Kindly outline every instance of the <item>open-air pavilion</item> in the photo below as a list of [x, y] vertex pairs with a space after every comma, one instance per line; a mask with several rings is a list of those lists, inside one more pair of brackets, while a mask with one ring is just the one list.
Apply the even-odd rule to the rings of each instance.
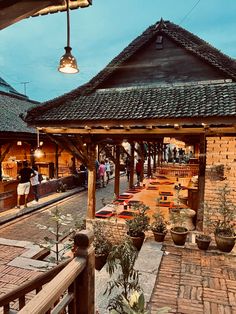
[[[168, 21], [161, 20], [147, 29], [137, 38], [132, 42], [97, 75], [86, 84], [62, 96], [47, 102], [38, 107], [29, 111], [25, 119], [29, 125], [37, 127], [40, 131], [48, 134], [52, 140], [66, 148], [87, 165], [89, 174], [88, 195], [88, 205], [87, 218], [94, 218], [95, 212], [95, 171], [96, 149], [97, 145], [115, 144], [116, 160], [115, 193], [119, 194], [119, 158], [122, 141], [127, 140], [131, 145], [131, 168], [130, 187], [133, 184], [135, 142], [148, 147], [148, 163], [150, 172], [151, 156], [153, 160], [152, 165], [156, 167], [156, 157], [159, 156], [157, 163], [161, 163], [161, 156], [165, 147], [164, 138], [171, 137], [181, 140], [188, 145], [193, 145], [199, 158], [198, 202], [197, 206], [205, 199], [213, 204], [216, 188], [222, 184], [222, 180], [226, 178], [231, 188], [235, 185], [236, 177], [235, 149], [236, 95], [236, 66], [235, 61], [188, 31]], [[199, 209], [197, 220], [200, 228], [203, 221], [203, 214]]]

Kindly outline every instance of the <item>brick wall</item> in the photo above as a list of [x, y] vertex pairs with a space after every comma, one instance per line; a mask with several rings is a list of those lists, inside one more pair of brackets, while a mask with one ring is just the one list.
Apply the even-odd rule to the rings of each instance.
[[206, 166], [205, 189], [204, 200], [208, 203], [211, 208], [217, 208], [219, 195], [218, 189], [222, 187], [227, 183], [231, 191], [229, 197], [232, 202], [236, 205], [236, 137], [224, 136], [226, 137], [208, 137], [206, 140], [206, 146], [207, 150], [206, 153]]

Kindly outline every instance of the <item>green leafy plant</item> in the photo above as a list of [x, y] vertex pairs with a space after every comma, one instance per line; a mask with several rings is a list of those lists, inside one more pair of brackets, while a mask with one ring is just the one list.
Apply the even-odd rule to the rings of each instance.
[[151, 230], [154, 232], [166, 234], [167, 232], [167, 222], [165, 222], [164, 216], [160, 208], [160, 200], [158, 197], [156, 205], [156, 211], [154, 215], [152, 216], [153, 220], [153, 221], [150, 226]]
[[[146, 310], [146, 306], [145, 302], [144, 295], [143, 293], [139, 293], [138, 291], [134, 291], [130, 296], [128, 302], [123, 296], [122, 306], [123, 314], [150, 314], [150, 310]], [[172, 308], [168, 307], [163, 307], [159, 309], [158, 309], [156, 313], [157, 314], [166, 314]], [[121, 313], [114, 309], [110, 311], [110, 314], [116, 314]]]
[[[143, 292], [141, 290], [139, 283], [139, 272], [133, 268], [138, 255], [137, 251], [134, 247], [128, 237], [123, 243], [114, 246], [111, 251], [109, 255], [107, 260], [107, 264], [106, 268], [110, 276], [115, 278], [108, 282], [107, 290], [103, 293], [110, 295], [114, 290], [117, 290], [117, 295], [109, 300], [108, 309], [111, 314], [148, 314], [150, 313], [146, 308], [145, 300]], [[164, 307], [157, 310], [157, 314], [162, 314], [167, 313], [170, 308], [168, 307]]]
[[129, 303], [129, 298], [132, 292], [136, 291], [140, 291], [139, 280], [139, 272], [136, 270], [134, 268], [135, 261], [138, 255], [138, 252], [132, 244], [132, 242], [127, 238], [123, 243], [113, 246], [111, 251], [107, 259], [107, 264], [106, 268], [110, 276], [115, 278], [108, 282], [108, 285], [104, 294], [110, 295], [113, 289], [117, 289], [118, 293], [116, 296], [109, 300], [108, 309], [111, 310], [116, 310], [116, 313], [125, 313], [123, 310], [124, 303], [123, 302], [125, 299]]
[[215, 214], [217, 220], [212, 223], [215, 225], [215, 233], [219, 235], [222, 235], [231, 237], [236, 235], [235, 232], [236, 207], [229, 198], [229, 197], [231, 190], [227, 184], [226, 184], [221, 188], [219, 190], [219, 194], [218, 198], [219, 204], [218, 208], [214, 211], [213, 209], [213, 214]]
[[149, 207], [141, 203], [142, 204], [135, 205], [133, 209], [138, 210], [138, 213], [134, 215], [134, 218], [126, 221], [126, 224], [128, 228], [128, 235], [132, 237], [138, 237], [142, 235], [143, 233], [149, 229], [149, 222], [150, 218], [147, 215], [147, 210], [149, 210]]
[[109, 234], [105, 234], [104, 230], [105, 230], [106, 223], [104, 221], [96, 219], [92, 223], [93, 230], [94, 234], [94, 239], [93, 244], [96, 256], [97, 255], [108, 255], [111, 249], [112, 245], [112, 243], [108, 240], [109, 236]]
[[51, 262], [59, 263], [61, 261], [66, 258], [64, 255], [66, 251], [70, 250], [73, 246], [72, 242], [68, 241], [65, 241], [65, 238], [74, 233], [75, 230], [80, 230], [85, 229], [84, 221], [76, 221], [72, 228], [69, 229], [64, 227], [73, 224], [74, 218], [69, 214], [64, 214], [57, 206], [55, 210], [49, 212], [50, 220], [52, 225], [48, 226], [40, 224], [36, 224], [37, 227], [42, 230], [47, 230], [51, 236], [44, 236], [44, 242], [39, 243], [40, 246], [49, 250], [53, 255], [49, 258]]
[[52, 226], [48, 226], [39, 224], [36, 224], [37, 227], [42, 230], [46, 230], [50, 233], [52, 237], [47, 236], [43, 237], [45, 242], [38, 243], [41, 247], [46, 248], [50, 250], [50, 252], [54, 253], [55, 257], [51, 256], [50, 259], [51, 262], [56, 262], [57, 264], [63, 259], [63, 255], [68, 248], [68, 245], [64, 243], [63, 242], [65, 235], [68, 235], [68, 231], [62, 230], [62, 227], [68, 225], [69, 223], [70, 225], [73, 220], [72, 216], [69, 214], [64, 214], [56, 207], [55, 211], [51, 211], [49, 212], [51, 223], [52, 221]]
[[210, 235], [213, 230], [213, 226], [211, 216], [211, 211], [208, 203], [206, 202], [202, 202], [199, 211], [202, 211], [200, 212], [204, 213], [204, 227], [202, 232], [196, 235], [196, 239], [197, 238], [201, 240], [210, 240], [211, 238], [211, 236]]

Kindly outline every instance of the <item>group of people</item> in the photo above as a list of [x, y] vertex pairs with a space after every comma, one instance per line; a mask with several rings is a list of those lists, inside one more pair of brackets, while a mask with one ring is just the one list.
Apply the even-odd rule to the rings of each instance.
[[[141, 180], [141, 178], [143, 171], [143, 164], [142, 159], [139, 158], [136, 163], [135, 169], [137, 178], [137, 185], [139, 185]], [[127, 181], [131, 180], [130, 179], [131, 163], [131, 161], [129, 157], [128, 156], [125, 162], [126, 171]]]
[[23, 168], [19, 171], [18, 178], [19, 182], [17, 188], [17, 204], [16, 208], [20, 208], [20, 205], [21, 197], [24, 196], [24, 207], [28, 207], [27, 206], [28, 197], [30, 190], [31, 185], [34, 195], [34, 203], [37, 203], [39, 199], [38, 187], [40, 183], [38, 169], [39, 168], [35, 165], [34, 164], [32, 168], [30, 168], [28, 162], [24, 160], [23, 164]]
[[96, 165], [97, 181], [99, 182], [100, 186], [100, 187], [104, 187], [109, 183], [111, 171], [111, 165], [108, 159], [105, 159], [105, 161], [103, 160], [99, 163], [100, 162], [96, 161]]

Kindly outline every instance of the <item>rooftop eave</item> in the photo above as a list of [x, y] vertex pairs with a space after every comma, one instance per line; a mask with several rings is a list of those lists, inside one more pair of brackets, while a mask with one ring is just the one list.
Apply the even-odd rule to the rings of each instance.
[[[66, 9], [66, 4], [65, 0], [32, 0], [28, 1], [24, 0], [0, 0], [0, 30], [5, 28], [21, 20], [32, 16], [45, 15], [51, 13], [55, 13], [67, 10]], [[88, 6], [92, 4], [92, 0], [70, 0], [69, 4], [71, 9], [83, 8]]]

